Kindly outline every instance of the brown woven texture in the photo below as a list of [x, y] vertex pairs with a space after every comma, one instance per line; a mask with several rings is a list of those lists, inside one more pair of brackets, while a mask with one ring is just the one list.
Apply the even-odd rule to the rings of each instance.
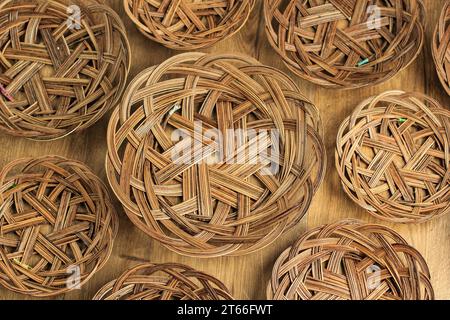
[[427, 264], [419, 252], [408, 244], [401, 236], [391, 229], [380, 225], [366, 224], [356, 221], [347, 220], [333, 224], [319, 227], [307, 232], [297, 240], [293, 246], [285, 250], [276, 261], [272, 273], [272, 277], [267, 289], [267, 298], [273, 300], [425, 300], [434, 300], [434, 294], [430, 279], [430, 275]]
[[388, 91], [378, 96], [367, 99], [360, 104], [349, 118], [345, 119], [339, 130], [337, 139], [336, 166], [344, 189], [351, 199], [378, 218], [392, 222], [410, 223], [423, 222], [450, 212], [450, 147], [449, 143], [450, 129], [450, 111], [442, 108], [437, 101], [418, 93], [405, 93], [401, 91]]
[[434, 33], [432, 50], [434, 62], [435, 62], [437, 72], [440, 80], [448, 95], [450, 95], [450, 1], [446, 1], [444, 6]]
[[172, 263], [156, 264], [149, 263], [136, 266], [125, 272], [117, 279], [110, 282], [100, 289], [92, 300], [232, 300], [233, 298], [224, 284], [215, 278], [207, 274], [181, 264]]
[[266, 21], [266, 33], [272, 46], [282, 58], [289, 69], [304, 79], [325, 87], [347, 89], [379, 84], [391, 78], [415, 60], [422, 48], [424, 40], [424, 6], [421, 0], [401, 0], [397, 1], [381, 0], [356, 1], [328, 0], [319, 1], [313, 0], [264, 0], [264, 13]]
[[125, 9], [129, 17], [137, 27], [141, 33], [152, 40], [162, 44], [167, 47], [176, 50], [194, 50], [211, 46], [218, 42], [235, 34], [243, 27], [249, 17], [256, 0], [217, 0], [207, 1], [185, 0], [123, 0]]
[[[249, 57], [232, 55], [207, 55], [200, 53], [187, 53], [170, 58], [160, 65], [145, 70], [132, 81], [126, 91], [121, 105], [112, 115], [107, 134], [108, 152], [106, 163], [107, 175], [113, 190], [123, 205], [128, 216], [139, 228], [174, 251], [188, 256], [215, 257], [229, 254], [240, 255], [259, 250], [272, 242], [288, 228], [296, 224], [306, 212], [314, 194], [323, 179], [326, 159], [321, 133], [321, 124], [318, 111], [300, 92], [295, 83], [282, 73]], [[175, 129], [184, 129], [187, 135], [180, 141], [171, 139]], [[210, 129], [224, 134], [222, 143], [207, 134]], [[253, 131], [257, 132], [254, 137], [238, 134], [235, 139], [228, 133]], [[173, 153], [187, 147], [186, 157], [174, 158]], [[269, 171], [269, 163], [278, 164], [278, 170]], [[280, 156], [269, 161], [269, 156], [278, 150]], [[219, 153], [223, 154], [222, 160], [210, 163]], [[272, 131], [279, 133], [279, 139], [273, 139]], [[195, 130], [198, 122], [202, 124], [201, 130]]]
[[46, 297], [65, 293], [76, 287], [78, 281], [81, 287], [105, 264], [111, 253], [118, 226], [118, 220], [104, 184], [83, 163], [55, 156], [49, 156], [40, 158], [16, 160], [6, 165], [0, 173], [0, 284], [9, 289], [19, 293], [40, 297]]
[[70, 1], [71, 6], [77, 5], [81, 11], [79, 22], [76, 10], [60, 1], [46, 0], [30, 0], [10, 1], [1, 1], [0, 8], [0, 83], [2, 88], [0, 96], [0, 130], [12, 135], [34, 139], [45, 140], [57, 139], [90, 126], [100, 119], [106, 112], [118, 102], [125, 86], [130, 66], [130, 50], [124, 26], [117, 14], [110, 8], [92, 1]]

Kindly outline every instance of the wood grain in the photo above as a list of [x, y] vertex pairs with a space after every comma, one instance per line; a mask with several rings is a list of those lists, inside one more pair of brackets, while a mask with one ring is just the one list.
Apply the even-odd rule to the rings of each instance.
[[[118, 276], [127, 268], [144, 261], [159, 262], [177, 262], [184, 263], [216, 276], [224, 282], [237, 299], [264, 299], [267, 282], [269, 279], [273, 263], [279, 254], [307, 229], [346, 218], [354, 218], [369, 222], [380, 223], [391, 227], [397, 231], [423, 254], [430, 267], [434, 289], [438, 299], [450, 299], [450, 214], [422, 225], [401, 225], [387, 224], [373, 218], [352, 202], [342, 190], [334, 165], [334, 150], [337, 131], [340, 124], [360, 101], [370, 96], [389, 90], [419, 91], [437, 99], [448, 108], [450, 99], [441, 86], [436, 73], [431, 54], [432, 34], [445, 0], [424, 0], [427, 14], [426, 43], [423, 52], [415, 62], [406, 70], [387, 83], [369, 88], [347, 91], [341, 91], [324, 89], [301, 80], [286, 69], [270, 46], [265, 36], [262, 9], [262, 0], [258, 0], [248, 24], [237, 35], [209, 49], [201, 51], [219, 53], [228, 52], [248, 54], [257, 58], [264, 63], [283, 70], [296, 80], [308, 98], [314, 102], [320, 109], [325, 128], [325, 139], [328, 156], [328, 165], [326, 178], [315, 198], [308, 214], [297, 227], [287, 233], [274, 244], [260, 252], [244, 257], [205, 259], [204, 260], [184, 257], [171, 252], [149, 238], [131, 224], [117, 201], [115, 203], [120, 216], [120, 228], [113, 254], [105, 267], [82, 289], [58, 298], [63, 299], [91, 299], [102, 285]], [[0, 143], [3, 152], [0, 157], [0, 166], [19, 157], [53, 154], [69, 157], [85, 162], [106, 182], [104, 166], [106, 150], [106, 131], [109, 115], [107, 115], [97, 125], [85, 131], [55, 142], [35, 142], [3, 135], [0, 136]], [[119, 0], [106, 0], [123, 18], [130, 38], [132, 53], [132, 70], [130, 79], [143, 69], [161, 62], [178, 53], [150, 41], [140, 34], [126, 15]], [[31, 299], [26, 296], [18, 295], [0, 288], [0, 299]]]

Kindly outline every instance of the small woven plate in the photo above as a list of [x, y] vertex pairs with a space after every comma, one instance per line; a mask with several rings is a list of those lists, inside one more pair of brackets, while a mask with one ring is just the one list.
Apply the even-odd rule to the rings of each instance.
[[296, 224], [306, 212], [313, 196], [324, 176], [326, 156], [321, 134], [321, 124], [318, 111], [301, 93], [297, 85], [284, 74], [249, 57], [230, 55], [207, 55], [200, 53], [187, 53], [170, 58], [160, 65], [145, 70], [132, 81], [126, 91], [121, 105], [112, 115], [107, 133], [108, 151], [106, 165], [108, 178], [114, 191], [123, 205], [128, 216], [139, 228], [171, 249], [184, 255], [210, 257], [232, 254], [238, 255], [256, 251], [271, 243], [288, 228]]
[[130, 48], [126, 35], [125, 27], [117, 14], [109, 7], [90, 0], [62, 1], [46, 0], [27, 0], [15, 1], [8, 0], [0, 2], [0, 130], [11, 135], [41, 140], [50, 140], [60, 138], [84, 129], [94, 124], [112, 107], [118, 102], [125, 86], [130, 66]]
[[371, 86], [387, 81], [412, 63], [421, 51], [424, 41], [424, 30], [425, 10], [421, 0], [371, 0], [365, 1], [317, 0], [264, 0], [264, 13], [266, 21], [266, 31], [270, 44], [282, 58], [289, 69], [304, 79], [325, 87], [347, 89]]
[[244, 25], [248, 19], [256, 0], [223, 0], [207, 1], [185, 0], [123, 0], [124, 4], [125, 10], [130, 18], [137, 27], [141, 33], [152, 40], [162, 44], [167, 47], [176, 50], [193, 50], [208, 47], [237, 33]]
[[47, 297], [65, 293], [83, 286], [107, 261], [111, 253], [118, 226], [118, 220], [105, 186], [85, 165], [79, 162], [55, 156], [49, 156], [35, 159], [22, 159], [11, 162], [0, 171], [0, 284], [13, 291], [38, 297]]
[[435, 62], [437, 73], [441, 82], [447, 93], [450, 95], [450, 1], [447, 1], [444, 6], [437, 26], [434, 33], [432, 50], [434, 62]]
[[423, 222], [450, 212], [450, 146], [449, 142], [450, 128], [450, 111], [442, 108], [438, 102], [421, 94], [398, 91], [390, 91], [363, 101], [355, 110], [352, 115], [343, 122], [337, 135], [336, 166], [344, 189], [351, 199], [376, 217], [391, 222], [412, 223]]
[[157, 264], [148, 263], [139, 265], [125, 272], [117, 279], [110, 282], [100, 289], [94, 297], [93, 300], [232, 300], [233, 298], [223, 283], [211, 276], [187, 266], [173, 263]]
[[309, 231], [296, 241], [294, 245], [283, 252], [277, 260], [273, 268], [272, 277], [267, 289], [267, 298], [273, 300], [428, 300], [434, 300], [434, 293], [430, 280], [430, 275], [426, 262], [418, 251], [412, 247], [399, 235], [385, 226], [365, 224], [357, 221], [342, 221], [337, 223], [320, 227]]

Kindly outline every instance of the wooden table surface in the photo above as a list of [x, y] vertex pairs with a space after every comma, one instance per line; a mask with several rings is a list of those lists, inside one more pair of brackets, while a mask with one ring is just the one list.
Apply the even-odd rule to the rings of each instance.
[[[264, 250], [244, 257], [229, 257], [209, 259], [199, 259], [184, 257], [173, 253], [148, 237], [131, 224], [117, 200], [115, 202], [120, 218], [119, 234], [114, 245], [113, 254], [104, 268], [93, 277], [82, 289], [57, 298], [64, 299], [90, 299], [102, 285], [118, 276], [126, 269], [140, 262], [177, 262], [186, 264], [211, 274], [222, 280], [237, 299], [265, 299], [266, 286], [270, 277], [272, 266], [279, 254], [307, 229], [346, 218], [356, 218], [364, 221], [384, 224], [398, 231], [406, 240], [423, 254], [430, 268], [433, 286], [438, 299], [450, 299], [450, 215], [419, 225], [403, 225], [387, 224], [373, 218], [349, 199], [342, 190], [334, 165], [334, 152], [336, 135], [339, 125], [352, 111], [357, 104], [364, 99], [387, 90], [400, 89], [406, 91], [416, 91], [425, 93], [437, 99], [448, 108], [450, 99], [442, 88], [435, 71], [431, 51], [432, 34], [445, 0], [424, 0], [427, 16], [426, 41], [423, 52], [411, 66], [387, 83], [369, 88], [347, 91], [341, 91], [324, 89], [300, 79], [287, 70], [266, 39], [262, 6], [263, 0], [256, 0], [257, 4], [246, 26], [235, 36], [203, 51], [217, 53], [229, 52], [246, 54], [255, 57], [265, 64], [279, 68], [296, 80], [304, 94], [317, 105], [320, 110], [325, 129], [325, 140], [328, 156], [328, 164], [326, 178], [319, 190], [308, 213], [297, 226]], [[104, 166], [106, 150], [106, 132], [109, 114], [96, 125], [85, 131], [54, 142], [35, 142], [3, 135], [0, 136], [0, 144], [3, 150], [0, 157], [1, 166], [16, 158], [54, 154], [84, 161], [107, 183]], [[177, 53], [149, 40], [139, 33], [125, 13], [120, 0], [105, 0], [123, 19], [127, 29], [132, 48], [132, 68], [129, 81], [143, 69], [162, 62]], [[30, 299], [29, 297], [12, 293], [4, 289], [0, 289], [0, 299]]]

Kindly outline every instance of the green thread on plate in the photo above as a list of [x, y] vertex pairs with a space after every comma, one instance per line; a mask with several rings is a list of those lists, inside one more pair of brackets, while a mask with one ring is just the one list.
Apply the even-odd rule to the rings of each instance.
[[10, 190], [18, 186], [16, 185], [18, 184], [14, 184], [9, 188], [7, 189]]
[[359, 62], [358, 63], [358, 67], [360, 67], [369, 63], [369, 59], [367, 58]]

